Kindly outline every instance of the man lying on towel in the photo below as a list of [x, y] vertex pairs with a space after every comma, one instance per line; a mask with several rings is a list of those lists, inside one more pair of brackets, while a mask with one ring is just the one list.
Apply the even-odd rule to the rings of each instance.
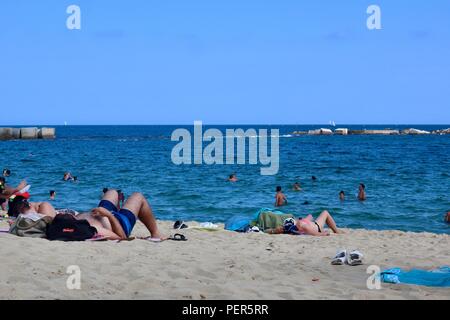
[[[104, 195], [98, 206], [88, 213], [82, 213], [75, 216], [79, 220], [87, 220], [89, 224], [97, 229], [97, 234], [111, 240], [119, 240], [128, 239], [138, 218], [144, 224], [151, 234], [151, 239], [155, 241], [159, 240], [163, 240], [157, 226], [156, 220], [149, 204], [145, 197], [140, 193], [133, 193], [126, 201], [122, 209], [118, 210], [119, 200], [119, 193], [115, 190], [108, 190]], [[37, 203], [29, 203], [24, 197], [17, 197], [10, 205], [9, 216], [16, 216], [19, 214], [39, 214], [43, 216], [49, 216], [53, 218], [57, 213], [53, 206], [47, 202]]]

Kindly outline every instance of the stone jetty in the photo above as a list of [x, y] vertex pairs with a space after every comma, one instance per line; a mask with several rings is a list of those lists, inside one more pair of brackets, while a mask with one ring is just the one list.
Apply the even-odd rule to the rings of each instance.
[[412, 128], [400, 130], [387, 129], [377, 130], [372, 130], [362, 129], [358, 130], [345, 128], [338, 128], [334, 130], [329, 129], [321, 128], [313, 130], [305, 131], [295, 131], [291, 134], [296, 135], [358, 135], [430, 135], [428, 134], [443, 135], [450, 134], [450, 128], [446, 129], [436, 130], [431, 132], [423, 130]]
[[50, 128], [46, 127], [40, 128], [35, 127], [13, 128], [5, 128], [3, 126], [0, 130], [0, 140], [17, 140], [21, 139], [25, 140], [40, 139], [54, 139], [56, 136], [56, 132], [55, 128]]

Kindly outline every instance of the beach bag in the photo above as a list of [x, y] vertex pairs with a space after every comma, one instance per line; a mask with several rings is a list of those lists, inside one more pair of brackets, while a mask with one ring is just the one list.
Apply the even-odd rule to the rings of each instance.
[[91, 226], [87, 220], [77, 220], [73, 215], [69, 214], [57, 214], [50, 225], [47, 229], [47, 239], [51, 240], [70, 241], [83, 241], [87, 239], [93, 238], [97, 232], [96, 228]]
[[22, 237], [45, 238], [46, 236], [47, 229], [50, 223], [51, 219], [50, 217], [45, 217], [35, 221], [29, 218], [24, 217], [19, 215], [9, 229], [9, 233]]

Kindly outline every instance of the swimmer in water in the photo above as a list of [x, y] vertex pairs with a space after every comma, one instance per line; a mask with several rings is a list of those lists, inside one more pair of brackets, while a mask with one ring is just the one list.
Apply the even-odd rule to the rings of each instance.
[[233, 182], [237, 182], [238, 180], [236, 174], [232, 173], [234, 174], [232, 174], [229, 176], [228, 181]]
[[3, 174], [2, 172], [3, 177], [7, 178], [8, 177], [11, 175], [11, 171], [8, 169], [3, 169]]
[[55, 200], [56, 192], [53, 190], [52, 190], [49, 192], [50, 198], [48, 199], [52, 201]]
[[275, 205], [276, 207], [283, 206], [287, 204], [287, 200], [286, 196], [282, 193], [282, 189], [281, 186], [277, 186], [276, 188], [276, 192], [277, 192], [275, 196]]
[[363, 201], [367, 200], [366, 199], [365, 186], [362, 182], [359, 186], [358, 200]]
[[342, 201], [346, 200], [345, 199], [345, 195], [344, 191], [340, 191], [339, 194], [339, 199]]
[[301, 188], [301, 186], [299, 182], [295, 182], [293, 186], [293, 191], [299, 191], [303, 190]]

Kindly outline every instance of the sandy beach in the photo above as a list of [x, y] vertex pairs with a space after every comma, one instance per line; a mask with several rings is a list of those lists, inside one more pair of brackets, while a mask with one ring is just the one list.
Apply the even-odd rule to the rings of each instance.
[[[74, 242], [70, 243], [18, 237], [4, 233], [0, 234], [1, 261], [2, 271], [0, 275], [0, 299], [260, 299], [450, 299], [450, 290], [417, 286], [382, 284], [381, 290], [368, 290], [366, 284], [367, 276], [366, 270], [369, 265], [378, 265], [382, 269], [393, 267], [430, 269], [444, 265], [450, 265], [449, 249], [450, 236], [427, 233], [414, 233], [395, 231], [373, 231], [344, 229], [347, 234], [322, 237], [279, 235], [270, 235], [259, 233], [242, 234], [223, 230], [211, 231], [185, 229], [181, 232], [189, 239], [185, 242], [167, 241], [156, 243], [138, 239], [125, 242]], [[339, 248], [358, 249], [365, 255], [365, 264], [361, 266], [334, 266], [330, 264], [331, 258]], [[69, 276], [66, 272], [69, 265], [78, 265], [81, 271], [81, 290], [67, 290], [66, 283]], [[168, 235], [173, 234], [172, 221], [158, 221], [162, 231]], [[147, 236], [145, 229], [139, 221], [132, 235], [136, 236]], [[0, 227], [5, 228], [7, 223], [1, 220]], [[194, 221], [187, 225], [195, 225]]]

